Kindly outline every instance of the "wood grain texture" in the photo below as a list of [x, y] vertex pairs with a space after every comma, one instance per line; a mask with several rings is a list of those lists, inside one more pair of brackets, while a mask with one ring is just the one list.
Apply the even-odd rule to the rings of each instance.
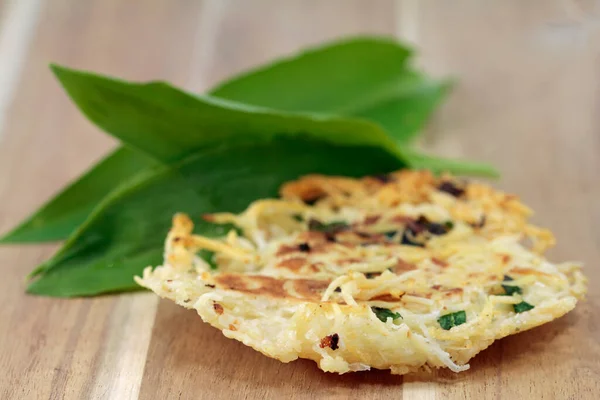
[[[24, 65], [15, 99], [9, 110], [0, 149], [0, 203], [2, 207], [0, 229], [5, 231], [113, 147], [113, 141], [90, 125], [69, 101], [53, 78], [47, 67], [48, 62], [53, 61], [82, 68], [94, 69], [126, 77], [143, 79], [162, 78], [183, 84], [188, 77], [189, 53], [184, 46], [173, 46], [195, 36], [201, 2], [182, 2], [170, 4], [157, 0], [144, 1], [144, 12], [140, 13], [135, 4], [118, 0], [86, 1], [64, 1], [44, 2], [36, 33]], [[92, 299], [62, 300], [24, 295], [24, 277], [32, 267], [50, 255], [55, 246], [12, 246], [0, 248], [0, 258], [5, 274], [1, 283], [0, 334], [0, 399], [118, 399], [137, 398], [158, 299], [149, 294], [99, 297]]]
[[[146, 293], [68, 300], [25, 296], [23, 276], [54, 250], [55, 246], [0, 247], [0, 262], [5, 273], [0, 284], [0, 399], [113, 399], [348, 398], [459, 399], [468, 398], [593, 399], [600, 391], [600, 223], [600, 187], [597, 175], [600, 168], [600, 121], [597, 116], [600, 99], [600, 7], [599, 1], [499, 0], [482, 2], [478, 0], [318, 1], [147, 0], [126, 2], [119, 0], [41, 0], [40, 16], [18, 77], [18, 87], [0, 125], [0, 230], [6, 231], [115, 145], [87, 122], [69, 102], [47, 70], [49, 60], [139, 80], [161, 78], [201, 92], [220, 79], [306, 45], [353, 33], [396, 34], [418, 45], [422, 67], [438, 76], [453, 75], [460, 80], [452, 95], [433, 120], [421, 144], [424, 148], [441, 154], [485, 160], [497, 165], [504, 175], [497, 186], [520, 195], [536, 212], [535, 221], [554, 230], [559, 242], [550, 255], [555, 260], [575, 259], [585, 262], [590, 295], [574, 312], [548, 325], [497, 342], [473, 360], [469, 371], [459, 374], [441, 370], [432, 376], [394, 376], [378, 371], [339, 376], [320, 372], [311, 361], [297, 361], [282, 365], [205, 326], [197, 315]], [[0, 21], [5, 24], [9, 0], [0, 1]]]

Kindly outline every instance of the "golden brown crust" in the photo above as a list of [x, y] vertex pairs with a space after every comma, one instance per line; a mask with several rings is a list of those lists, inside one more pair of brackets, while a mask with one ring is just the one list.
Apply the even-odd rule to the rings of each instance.
[[228, 273], [214, 276], [217, 288], [249, 294], [274, 298], [299, 300], [313, 302], [319, 302], [323, 293], [330, 283], [328, 280], [294, 279], [275, 278], [266, 276]]
[[387, 293], [388, 294], [381, 294], [373, 297], [368, 300], [370, 301], [374, 301], [393, 302], [397, 302], [401, 300], [402, 295], [399, 295], [395, 296], [391, 294]]
[[398, 259], [397, 263], [391, 268], [391, 271], [396, 274], [399, 274], [417, 269], [416, 265], [412, 263], [409, 263], [401, 259]]
[[[458, 200], [451, 205], [449, 210], [453, 220], [462, 221], [469, 224], [486, 238], [502, 234], [520, 233], [529, 236], [533, 241], [533, 250], [540, 253], [553, 246], [556, 241], [550, 231], [527, 224], [527, 219], [531, 214], [531, 210], [520, 202], [518, 196], [497, 191], [490, 187], [476, 182], [468, 183], [446, 175], [437, 178], [427, 171], [402, 170], [386, 175], [385, 179], [366, 177], [359, 179], [313, 175], [309, 175], [283, 185], [280, 192], [284, 200], [299, 200], [310, 202], [318, 200], [318, 206], [335, 207], [357, 204], [366, 199], [376, 199], [384, 207], [395, 207], [401, 204], [418, 204], [438, 201], [440, 195], [454, 197]], [[381, 222], [381, 215], [368, 215], [363, 222], [355, 225], [355, 228], [368, 227]], [[399, 214], [390, 221], [400, 224], [409, 224], [412, 218]]]

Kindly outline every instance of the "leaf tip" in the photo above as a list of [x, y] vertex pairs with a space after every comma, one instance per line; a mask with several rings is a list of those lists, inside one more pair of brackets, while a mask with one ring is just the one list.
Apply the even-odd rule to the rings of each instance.
[[51, 63], [50, 62], [49, 67], [55, 77], [65, 89], [68, 92], [66, 84], [66, 79], [68, 74], [71, 73], [75, 72], [75, 71], [64, 66], [55, 63]]
[[493, 179], [498, 179], [501, 177], [501, 173], [495, 168], [491, 166], [490, 165], [487, 171], [486, 170], [487, 176], [488, 178]]
[[22, 225], [16, 227], [5, 233], [0, 236], [0, 245], [18, 244], [27, 242], [27, 237], [23, 238], [21, 233]]
[[11, 244], [12, 242], [11, 240], [12, 232], [9, 232], [1, 236], [0, 237], [0, 245], [2, 245]]
[[51, 62], [49, 65], [50, 70], [52, 71], [55, 76], [60, 77], [60, 75], [64, 73], [67, 69], [67, 68], [56, 63]]

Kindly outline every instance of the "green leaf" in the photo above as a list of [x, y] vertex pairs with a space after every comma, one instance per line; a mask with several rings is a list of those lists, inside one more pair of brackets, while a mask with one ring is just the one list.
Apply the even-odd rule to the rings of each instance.
[[376, 315], [379, 320], [385, 323], [387, 320], [387, 318], [392, 318], [392, 321], [396, 319], [401, 318], [401, 314], [396, 312], [391, 311], [390, 309], [378, 307], [371, 307], [372, 310]]
[[336, 112], [343, 109], [353, 108], [353, 104], [359, 99], [371, 96], [375, 92], [386, 88], [390, 82], [396, 82], [406, 69], [406, 62], [411, 54], [411, 50], [392, 39], [379, 37], [359, 37], [353, 39], [338, 41], [319, 46], [244, 73], [217, 86], [211, 91], [211, 95], [225, 99], [287, 111], [324, 112]]
[[378, 125], [363, 120], [292, 113], [285, 113], [204, 96], [195, 96], [163, 82], [133, 83], [54, 65], [53, 70], [65, 89], [82, 112], [93, 122], [106, 132], [137, 149], [166, 163], [179, 161], [201, 149], [213, 146], [225, 146], [229, 143], [244, 144], [259, 141], [268, 142], [284, 136], [314, 138], [331, 143], [357, 144], [383, 148], [401, 157], [395, 144]]
[[360, 117], [377, 123], [381, 126], [401, 145], [408, 145], [420, 132], [434, 111], [449, 92], [453, 83], [449, 81], [433, 81], [421, 73], [409, 69], [395, 83], [391, 83], [376, 96], [370, 98], [364, 98], [353, 107], [337, 111], [342, 115]]
[[[30, 283], [27, 289], [30, 293], [64, 297], [68, 296], [87, 295], [135, 289], [136, 286], [132, 279], [135, 274], [139, 274], [144, 266], [160, 264], [161, 255], [160, 242], [164, 242], [166, 232], [164, 228], [169, 224], [174, 212], [190, 212], [189, 204], [196, 202], [197, 195], [177, 172], [163, 166], [135, 178], [126, 185], [111, 193], [94, 211], [83, 225], [69, 238], [58, 252], [34, 272], [38, 279]], [[147, 214], [154, 211], [153, 217]]]
[[[368, 118], [367, 112], [356, 104], [352, 104], [352, 96], [364, 99], [385, 89], [387, 83], [406, 76], [410, 79], [398, 88], [397, 94], [406, 99], [406, 92], [414, 91], [421, 81], [428, 84], [425, 79], [415, 79], [405, 72], [405, 62], [410, 54], [409, 50], [396, 42], [383, 38], [356, 38], [347, 41], [335, 42], [305, 52], [298, 56], [273, 63], [229, 81], [212, 91], [215, 96], [290, 111], [311, 111], [331, 113], [347, 108], [356, 113], [362, 113]], [[22, 224], [0, 240], [6, 243], [63, 240], [79, 226], [106, 194], [130, 177], [147, 169], [147, 162], [140, 162], [141, 155], [134, 155], [132, 150], [118, 150], [57, 196]], [[372, 97], [366, 104], [370, 110], [378, 110]], [[126, 152], [132, 158], [123, 157]]]
[[[193, 217], [205, 213], [225, 211], [240, 212], [254, 199], [275, 196], [281, 183], [311, 172], [359, 176], [396, 169], [403, 164], [395, 156], [382, 148], [345, 143], [341, 136], [338, 143], [302, 136], [276, 137], [271, 142], [217, 147], [201, 150], [191, 158], [171, 166], [162, 166], [136, 178], [113, 193], [98, 206], [90, 217], [66, 243], [57, 254], [39, 269], [36, 280], [27, 287], [30, 293], [54, 296], [78, 296], [136, 289], [133, 277], [149, 265], [159, 265], [162, 261], [164, 238], [170, 226], [174, 212], [186, 212]], [[195, 229], [199, 233], [212, 236], [223, 233], [221, 226], [200, 222]], [[358, 157], [364, 159], [364, 163], [352, 162]]]
[[442, 329], [447, 330], [451, 329], [452, 327], [460, 325], [466, 323], [467, 318], [466, 317], [466, 311], [459, 311], [457, 312], [448, 314], [441, 316], [438, 320], [438, 322], [442, 328]]
[[34, 214], [13, 230], [0, 239], [0, 243], [23, 243], [64, 240], [79, 225], [88, 217], [96, 205], [112, 190], [127, 181], [141, 170], [158, 165], [151, 158], [122, 146], [94, 167], [65, 189], [57, 196], [43, 206]]
[[382, 37], [359, 37], [326, 44], [245, 73], [229, 80], [212, 90], [211, 95], [225, 99], [286, 111], [327, 113], [361, 117], [378, 123], [400, 142], [405, 143], [412, 140], [450, 88], [449, 81], [435, 81], [407, 65], [412, 51], [393, 39]]
[[524, 301], [521, 302], [513, 305], [514, 310], [516, 313], [520, 313], [528, 311], [534, 308], [534, 306]]
[[[400, 142], [410, 140], [418, 131], [448, 89], [449, 83], [434, 81], [408, 67], [407, 62], [411, 54], [410, 50], [392, 39], [379, 37], [357, 37], [313, 48], [295, 56], [280, 60], [234, 78], [220, 85], [210, 92], [216, 97], [289, 111], [307, 111], [352, 115], [376, 121], [389, 131], [390, 135]], [[136, 174], [148, 169], [145, 161], [137, 165], [137, 160], [127, 160], [114, 153], [106, 161], [97, 165], [85, 176], [57, 196], [20, 226], [0, 240], [6, 242], [29, 242], [64, 239], [81, 224], [106, 193]], [[482, 171], [483, 176], [490, 173], [479, 166], [466, 167], [455, 163], [450, 168], [466, 169], [466, 173]], [[129, 164], [122, 173], [114, 174], [119, 168], [115, 162], [107, 162], [114, 158]], [[438, 170], [445, 168], [441, 161], [430, 156], [430, 160], [438, 163]], [[413, 160], [412, 166], [426, 167], [427, 161], [418, 163]], [[73, 197], [77, 204], [72, 208]], [[114, 177], [107, 181], [106, 176]]]
[[424, 154], [414, 149], [404, 147], [400, 148], [403, 157], [408, 161], [410, 168], [417, 169], [428, 169], [435, 173], [450, 172], [457, 175], [475, 175], [493, 178], [499, 177], [499, 172], [490, 165], [462, 160], [450, 159]]

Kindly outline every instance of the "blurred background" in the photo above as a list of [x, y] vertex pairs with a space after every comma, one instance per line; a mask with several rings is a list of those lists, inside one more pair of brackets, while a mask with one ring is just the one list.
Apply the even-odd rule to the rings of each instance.
[[[559, 246], [549, 254], [558, 259], [584, 260], [592, 291], [581, 312], [588, 322], [570, 331], [571, 339], [558, 339], [558, 344], [581, 343], [568, 360], [557, 355], [535, 365], [535, 374], [550, 374], [559, 362], [566, 372], [576, 367], [585, 376], [597, 380], [597, 364], [580, 364], [586, 357], [586, 348], [600, 345], [589, 332], [599, 332], [592, 316], [600, 317], [597, 261], [600, 257], [600, 188], [598, 176], [600, 165], [600, 2], [567, 0], [455, 0], [327, 0], [126, 0], [0, 0], [0, 231], [5, 232], [106, 153], [115, 143], [84, 119], [62, 91], [47, 67], [50, 61], [134, 80], [164, 79], [192, 91], [203, 92], [225, 77], [325, 40], [361, 33], [392, 35], [417, 47], [419, 66], [435, 76], [457, 78], [454, 91], [429, 124], [420, 145], [432, 153], [488, 162], [498, 167], [503, 178], [495, 185], [520, 195], [536, 212], [535, 220], [556, 231]], [[55, 247], [44, 246], [3, 250], [0, 257], [9, 282], [20, 282], [31, 266], [46, 258]], [[47, 299], [24, 300], [23, 287], [9, 284], [0, 293], [3, 304], [20, 299], [36, 306], [39, 313], [56, 306]], [[42, 364], [42, 371], [55, 365], [34, 347], [14, 348], [15, 360], [25, 366], [31, 360]], [[126, 312], [133, 307], [121, 299], [97, 299], [98, 304]], [[158, 315], [155, 326], [167, 326], [177, 311], [171, 308]], [[533, 384], [533, 393], [553, 397], [555, 388]], [[16, 375], [20, 368], [13, 368], [13, 384], [24, 383], [29, 375]], [[84, 354], [74, 358], [84, 367], [96, 353]], [[95, 384], [67, 374], [71, 385]], [[540, 338], [550, 340], [553, 330], [540, 331]], [[138, 308], [155, 312], [157, 304], [149, 303]], [[56, 345], [56, 336], [49, 335], [47, 345]], [[530, 385], [526, 374], [513, 376]], [[22, 330], [25, 334], [37, 324], [33, 321]], [[117, 357], [106, 352], [101, 357]]]

